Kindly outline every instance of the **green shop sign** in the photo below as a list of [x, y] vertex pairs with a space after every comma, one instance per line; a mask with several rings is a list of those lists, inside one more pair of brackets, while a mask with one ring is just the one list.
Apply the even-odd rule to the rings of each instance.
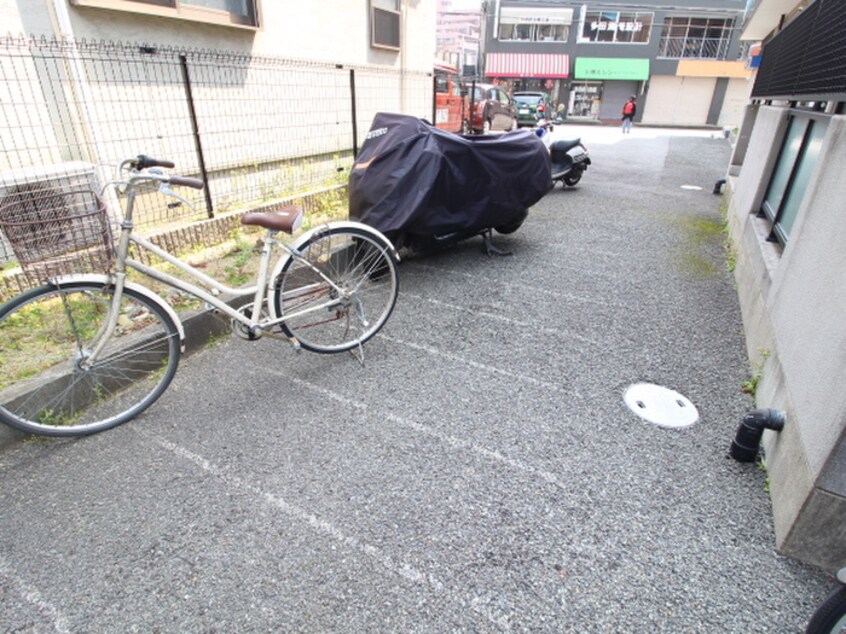
[[577, 57], [575, 65], [575, 79], [586, 80], [647, 80], [649, 76], [649, 59], [594, 58]]

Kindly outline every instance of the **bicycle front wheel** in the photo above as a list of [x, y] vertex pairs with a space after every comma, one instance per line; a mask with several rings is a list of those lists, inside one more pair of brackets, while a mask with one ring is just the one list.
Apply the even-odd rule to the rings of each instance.
[[834, 590], [829, 596], [817, 609], [809, 622], [806, 630], [806, 634], [841, 634], [846, 631], [846, 586], [841, 586]]
[[131, 289], [123, 290], [115, 332], [94, 360], [89, 359], [97, 340], [104, 331], [114, 296], [114, 287], [92, 282], [75, 282], [61, 285], [46, 285], [20, 295], [0, 307], [0, 421], [27, 433], [54, 436], [80, 436], [108, 429], [131, 419], [155, 402], [167, 387], [176, 372], [180, 353], [178, 329], [171, 318], [156, 302]]
[[349, 350], [368, 340], [380, 330], [393, 311], [398, 291], [397, 263], [387, 245], [365, 231], [353, 228], [338, 227], [317, 232], [301, 246], [300, 257], [291, 256], [285, 264], [275, 282], [275, 308], [277, 316], [286, 318], [281, 326], [286, 335], [296, 339], [303, 348], [319, 353], [331, 353]]

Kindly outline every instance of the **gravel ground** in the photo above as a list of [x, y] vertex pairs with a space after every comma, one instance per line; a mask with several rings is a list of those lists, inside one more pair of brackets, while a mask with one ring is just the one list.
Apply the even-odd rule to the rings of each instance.
[[[171, 389], [146, 414], [116, 430], [81, 440], [30, 440], [0, 451], [0, 606], [3, 631], [44, 632], [668, 632], [801, 632], [807, 618], [829, 589], [827, 575], [776, 554], [765, 472], [726, 457], [741, 416], [753, 405], [739, 387], [748, 376], [737, 296], [724, 262], [719, 197], [710, 192], [729, 162], [730, 146], [709, 133], [638, 128], [625, 137], [616, 128], [560, 126], [555, 135], [581, 134], [595, 162], [578, 187], [553, 190], [533, 209], [520, 231], [496, 240], [514, 256], [486, 258], [475, 239], [434, 255], [409, 257], [401, 266], [401, 291], [396, 310], [383, 332], [366, 346], [367, 364], [361, 368], [352, 357], [297, 354], [276, 340], [246, 343], [232, 338], [184, 360]], [[622, 401], [626, 387], [646, 381], [678, 390], [699, 409], [699, 422], [682, 430], [656, 426], [637, 417]]]

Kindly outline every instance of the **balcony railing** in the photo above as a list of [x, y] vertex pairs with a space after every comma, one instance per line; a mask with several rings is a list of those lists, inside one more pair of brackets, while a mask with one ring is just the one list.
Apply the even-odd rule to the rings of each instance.
[[659, 57], [668, 58], [684, 58], [717, 59], [721, 60], [726, 59], [730, 41], [726, 38], [700, 38], [680, 36], [676, 37], [668, 36], [661, 39], [659, 47]]

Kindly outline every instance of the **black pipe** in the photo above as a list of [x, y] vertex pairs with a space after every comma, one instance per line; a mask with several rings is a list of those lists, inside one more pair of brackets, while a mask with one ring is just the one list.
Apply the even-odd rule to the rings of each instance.
[[730, 455], [739, 462], [753, 462], [757, 459], [758, 450], [764, 429], [768, 429], [779, 432], [784, 428], [785, 420], [785, 413], [779, 410], [766, 408], [751, 410], [744, 417], [731, 446]]
[[726, 179], [720, 179], [718, 180], [717, 180], [714, 186], [713, 191], [712, 193], [718, 195], [718, 194], [722, 194], [723, 187], [726, 183]]

